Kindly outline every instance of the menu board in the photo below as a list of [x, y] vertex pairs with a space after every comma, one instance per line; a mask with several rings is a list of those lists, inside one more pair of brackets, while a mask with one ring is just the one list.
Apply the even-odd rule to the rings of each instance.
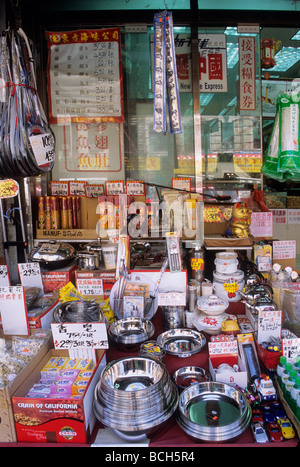
[[98, 30], [81, 30], [62, 32], [46, 32], [49, 53], [47, 70], [48, 82], [49, 110], [49, 123], [68, 122], [124, 122], [122, 80], [122, 70], [120, 40], [120, 28], [110, 28]]

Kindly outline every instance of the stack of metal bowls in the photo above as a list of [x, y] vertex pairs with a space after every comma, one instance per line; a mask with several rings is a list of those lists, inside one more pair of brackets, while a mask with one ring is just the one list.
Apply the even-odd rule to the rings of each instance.
[[143, 318], [135, 317], [128, 317], [116, 321], [110, 325], [108, 332], [109, 337], [116, 346], [117, 347], [122, 350], [132, 350], [136, 347], [139, 348], [140, 344], [148, 340], [153, 336], [155, 329], [153, 323], [149, 320]]
[[96, 417], [104, 425], [111, 428], [120, 437], [134, 442], [143, 438], [149, 437], [163, 428], [176, 410], [178, 402], [178, 392], [165, 367], [161, 362], [145, 357], [128, 357], [111, 362], [103, 371], [95, 388], [93, 405]]
[[243, 392], [228, 384], [219, 382], [204, 382], [189, 386], [180, 394], [176, 418], [178, 424], [187, 434], [192, 440], [214, 443], [219, 443], [233, 440], [240, 436], [247, 427], [251, 421], [252, 413], [251, 408], [247, 399]]

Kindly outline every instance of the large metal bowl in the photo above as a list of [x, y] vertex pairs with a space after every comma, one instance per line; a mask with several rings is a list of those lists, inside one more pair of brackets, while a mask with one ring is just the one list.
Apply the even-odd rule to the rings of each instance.
[[252, 415], [251, 407], [246, 397], [243, 392], [228, 384], [217, 382], [208, 382], [204, 383], [200, 383], [190, 386], [181, 393], [179, 397], [179, 402], [176, 417], [178, 425], [194, 440], [215, 443], [227, 442], [235, 439], [240, 436], [250, 423]]
[[125, 350], [131, 350], [142, 343], [148, 340], [154, 335], [155, 329], [153, 323], [149, 320], [143, 318], [135, 317], [128, 317], [116, 321], [110, 325], [108, 332], [109, 337], [116, 346]]
[[165, 332], [159, 335], [157, 339], [157, 344], [163, 348], [168, 354], [175, 355], [179, 357], [188, 357], [192, 355], [201, 351], [204, 347], [206, 343], [206, 339], [203, 334], [198, 331], [190, 329], [181, 328], [179, 329], [172, 329]]
[[124, 435], [134, 441], [136, 437], [147, 436], [162, 427], [175, 411], [178, 403], [178, 392], [163, 364], [150, 358], [142, 357], [128, 357], [111, 362], [103, 371], [95, 388], [93, 405], [95, 414], [100, 422], [114, 430], [120, 436]]

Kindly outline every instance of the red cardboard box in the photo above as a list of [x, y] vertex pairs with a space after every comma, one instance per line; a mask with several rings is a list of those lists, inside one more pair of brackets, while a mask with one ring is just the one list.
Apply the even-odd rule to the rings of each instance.
[[68, 356], [68, 351], [52, 349], [40, 362], [36, 368], [14, 394], [12, 401], [16, 432], [18, 442], [51, 443], [83, 444], [88, 442], [96, 422], [96, 418], [93, 411], [93, 405], [94, 389], [99, 380], [102, 370], [106, 364], [106, 355], [104, 350], [97, 351], [97, 364], [87, 387], [83, 395], [80, 399], [70, 398], [29, 398], [25, 397], [31, 387], [40, 380], [41, 373], [40, 372], [51, 356]]
[[35, 315], [33, 311], [27, 313], [28, 315], [28, 320], [30, 329], [51, 329], [51, 324], [53, 321], [53, 314], [54, 310], [60, 305], [60, 303], [58, 299], [53, 305], [43, 312], [40, 313]]
[[46, 271], [41, 269], [41, 273], [44, 289], [44, 293], [48, 293], [59, 290], [65, 285], [69, 282], [74, 282], [74, 274], [76, 269], [78, 268], [76, 263], [73, 262], [66, 267], [54, 270], [48, 270]]

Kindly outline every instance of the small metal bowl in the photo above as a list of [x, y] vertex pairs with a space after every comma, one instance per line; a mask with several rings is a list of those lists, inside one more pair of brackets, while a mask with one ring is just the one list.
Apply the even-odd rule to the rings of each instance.
[[112, 323], [108, 331], [108, 334], [111, 339], [119, 348], [121, 347], [125, 350], [132, 350], [132, 347], [138, 345], [148, 340], [154, 335], [155, 329], [153, 323], [149, 320], [143, 318], [135, 317], [129, 317], [118, 320]]
[[165, 332], [159, 335], [157, 339], [157, 344], [163, 348], [166, 353], [180, 357], [188, 357], [192, 355], [201, 351], [204, 347], [206, 343], [206, 339], [203, 334], [198, 331], [190, 329], [181, 328], [179, 329], [172, 329]]
[[181, 391], [194, 384], [210, 381], [212, 380], [210, 373], [204, 369], [200, 367], [192, 366], [185, 366], [187, 367], [182, 367], [175, 371], [172, 377], [178, 389]]

